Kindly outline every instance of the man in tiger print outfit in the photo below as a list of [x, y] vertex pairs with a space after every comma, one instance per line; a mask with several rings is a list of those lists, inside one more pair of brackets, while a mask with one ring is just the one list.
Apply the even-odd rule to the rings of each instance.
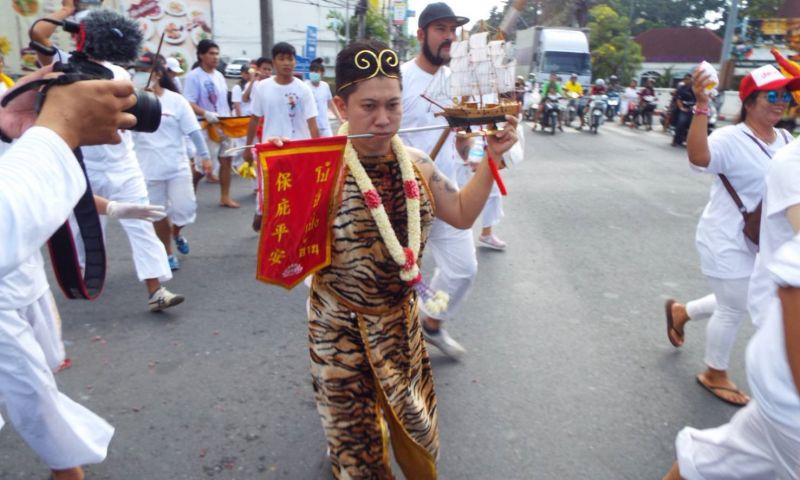
[[[347, 122], [342, 129], [350, 134], [373, 133], [373, 138], [350, 140], [345, 155], [346, 161], [339, 190], [340, 205], [332, 222], [332, 264], [315, 275], [310, 294], [309, 336], [313, 383], [319, 412], [328, 442], [333, 473], [338, 479], [392, 479], [388, 447], [390, 438], [395, 457], [406, 477], [418, 480], [435, 479], [439, 446], [436, 402], [430, 364], [421, 333], [418, 313], [419, 301], [411, 282], [400, 279], [416, 266], [434, 217], [461, 228], [469, 228], [480, 214], [494, 182], [486, 160], [478, 168], [472, 181], [459, 191], [438, 171], [428, 156], [419, 150], [404, 147], [396, 135], [402, 116], [400, 71], [397, 54], [382, 43], [353, 43], [338, 54], [336, 66], [337, 97], [333, 100]], [[517, 141], [516, 118], [508, 117], [507, 127], [488, 140], [489, 154], [497, 159]], [[398, 263], [397, 245], [410, 246], [401, 250]], [[415, 238], [419, 250], [412, 253]]]

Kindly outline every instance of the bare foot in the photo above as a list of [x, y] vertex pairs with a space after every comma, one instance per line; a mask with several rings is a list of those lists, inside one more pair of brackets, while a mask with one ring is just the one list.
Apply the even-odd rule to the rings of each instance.
[[701, 385], [722, 401], [737, 406], [744, 406], [749, 402], [750, 397], [739, 390], [735, 384], [728, 378], [726, 373], [718, 370], [709, 369], [704, 372], [697, 375], [696, 379]]
[[240, 208], [240, 204], [235, 201], [231, 199], [224, 199], [220, 201], [220, 206], [230, 208]]
[[218, 176], [212, 175], [208, 175], [206, 178], [206, 182], [212, 184], [216, 184], [220, 183], [220, 180]]
[[62, 470], [52, 470], [52, 476], [53, 480], [84, 480], [84, 473], [81, 467], [73, 467], [73, 468]]

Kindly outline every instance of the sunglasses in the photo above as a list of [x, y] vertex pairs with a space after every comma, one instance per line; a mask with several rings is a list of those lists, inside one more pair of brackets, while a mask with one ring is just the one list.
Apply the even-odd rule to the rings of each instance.
[[[774, 104], [779, 102], [779, 92], [775, 90], [767, 91], [766, 99], [770, 104]], [[790, 103], [792, 99], [792, 95], [788, 92], [784, 91], [781, 101], [781, 103]]]

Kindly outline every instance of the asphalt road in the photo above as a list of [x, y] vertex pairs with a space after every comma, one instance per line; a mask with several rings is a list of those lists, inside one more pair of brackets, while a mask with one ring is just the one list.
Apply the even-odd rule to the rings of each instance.
[[[506, 217], [496, 231], [509, 245], [507, 252], [479, 251], [479, 276], [466, 306], [448, 330], [470, 350], [459, 364], [431, 351], [439, 403], [441, 440], [440, 479], [660, 479], [674, 460], [674, 435], [685, 425], [708, 427], [724, 423], [736, 410], [716, 400], [693, 381], [702, 366], [705, 322], [689, 323], [685, 347], [676, 350], [666, 341], [663, 301], [671, 295], [683, 300], [708, 293], [694, 246], [694, 227], [706, 200], [710, 178], [690, 173], [683, 149], [672, 148], [664, 133], [630, 131], [617, 125], [604, 125], [598, 135], [570, 130], [554, 135], [527, 132], [527, 161], [504, 174], [510, 194], [505, 201]], [[254, 205], [249, 181], [235, 181], [235, 196], [245, 207], [237, 211], [217, 207], [217, 186], [201, 184], [199, 222], [185, 231], [193, 249], [168, 287], [187, 296], [187, 303], [163, 314], [147, 313], [145, 288], [136, 281], [127, 239], [113, 223], [108, 236], [110, 262], [106, 290], [97, 302], [67, 301], [57, 292], [71, 368], [56, 376], [61, 390], [109, 420], [117, 429], [106, 462], [86, 468], [89, 479], [331, 479], [325, 453], [325, 444], [311, 389], [304, 304], [306, 290], [301, 287], [289, 292], [254, 281], [257, 236], [249, 228]], [[8, 425], [0, 434], [0, 479], [45, 479], [47, 470]], [[753, 329], [748, 325], [740, 333], [732, 359], [731, 377], [745, 388], [744, 346]]]

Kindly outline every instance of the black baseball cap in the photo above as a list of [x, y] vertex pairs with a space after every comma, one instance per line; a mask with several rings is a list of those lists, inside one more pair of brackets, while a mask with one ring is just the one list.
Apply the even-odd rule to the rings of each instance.
[[425, 29], [432, 22], [445, 19], [454, 20], [458, 26], [462, 26], [470, 21], [469, 18], [461, 16], [456, 16], [450, 6], [443, 2], [428, 4], [419, 16], [418, 23], [419, 28]]

